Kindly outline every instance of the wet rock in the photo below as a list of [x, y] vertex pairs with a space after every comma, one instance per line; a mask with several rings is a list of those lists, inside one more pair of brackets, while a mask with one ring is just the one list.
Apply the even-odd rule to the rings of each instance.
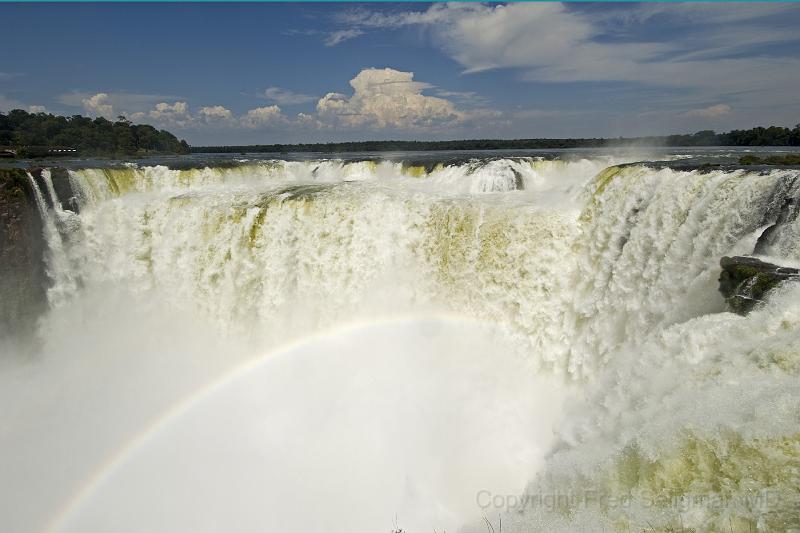
[[36, 319], [46, 304], [44, 262], [43, 264], [44, 243], [41, 220], [33, 196], [33, 192], [25, 171], [21, 169], [0, 169], [0, 337], [31, 335], [35, 328]]
[[748, 313], [757, 305], [765, 300], [768, 293], [784, 282], [800, 280], [800, 270], [768, 263], [753, 257], [737, 256], [735, 257], [723, 257], [720, 262], [721, 270], [719, 281], [719, 289], [725, 298], [728, 306], [731, 311], [744, 315]]

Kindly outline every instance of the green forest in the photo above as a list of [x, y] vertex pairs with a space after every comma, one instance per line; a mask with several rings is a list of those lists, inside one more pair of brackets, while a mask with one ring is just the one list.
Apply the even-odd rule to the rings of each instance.
[[40, 155], [41, 147], [54, 146], [76, 148], [81, 155], [106, 156], [125, 155], [172, 154], [188, 154], [190, 150], [189, 145], [165, 130], [158, 130], [150, 125], [134, 124], [121, 116], [114, 122], [101, 117], [93, 119], [79, 115], [67, 117], [44, 113], [31, 113], [17, 109], [4, 114], [0, 112], [0, 147], [10, 147], [16, 149], [19, 156]]
[[441, 141], [372, 141], [329, 143], [253, 145], [247, 146], [217, 146], [191, 147], [192, 152], [201, 153], [228, 153], [259, 152], [281, 153], [292, 152], [321, 152], [325, 153], [387, 151], [436, 151], [459, 150], [550, 149], [607, 147], [628, 145], [685, 147], [688, 146], [800, 146], [800, 124], [792, 129], [774, 126], [768, 127], [758, 127], [746, 130], [735, 130], [725, 133], [717, 133], [711, 130], [706, 130], [691, 134], [673, 135], [656, 137], [608, 138], [520, 139], [512, 140], [490, 139]]
[[684, 147], [689, 146], [800, 146], [800, 124], [791, 129], [777, 126], [763, 127], [719, 133], [709, 130], [688, 134], [649, 137], [611, 138], [518, 139], [514, 140], [488, 139], [439, 141], [371, 141], [328, 143], [251, 145], [190, 147], [185, 141], [177, 139], [172, 133], [143, 124], [134, 124], [121, 115], [113, 122], [101, 117], [93, 119], [79, 115], [67, 117], [44, 113], [31, 113], [17, 109], [0, 115], [0, 147], [14, 148], [21, 157], [41, 155], [41, 147], [54, 146], [76, 148], [81, 155], [105, 156], [168, 154], [268, 152], [272, 153], [311, 152], [436, 151], [461, 150], [550, 149], [608, 147], [631, 145]]

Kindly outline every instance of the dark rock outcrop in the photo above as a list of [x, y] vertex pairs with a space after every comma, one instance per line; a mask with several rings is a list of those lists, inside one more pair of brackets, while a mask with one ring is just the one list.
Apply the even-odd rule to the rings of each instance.
[[794, 268], [784, 267], [765, 262], [753, 257], [736, 256], [738, 257], [723, 257], [720, 262], [721, 270], [719, 281], [719, 289], [725, 298], [730, 310], [743, 315], [748, 313], [758, 304], [764, 301], [769, 292], [784, 282], [792, 280], [796, 281], [800, 280], [800, 270]]
[[34, 199], [34, 194], [25, 170], [12, 168], [0, 170], [0, 337], [22, 337], [34, 332], [37, 318], [46, 306], [45, 275], [43, 259], [44, 245], [42, 223]]

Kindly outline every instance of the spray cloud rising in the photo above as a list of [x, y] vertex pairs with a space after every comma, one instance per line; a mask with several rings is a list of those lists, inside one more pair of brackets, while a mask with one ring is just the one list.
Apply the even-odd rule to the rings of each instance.
[[[760, 233], [777, 220], [786, 198], [793, 196], [797, 171], [689, 170], [620, 164], [637, 158], [595, 156], [567, 161], [530, 158], [487, 158], [446, 165], [416, 165], [385, 161], [257, 161], [182, 170], [158, 166], [82, 169], [29, 175], [45, 230], [49, 310], [39, 322], [39, 345], [29, 356], [4, 355], [0, 401], [15, 408], [1, 414], [2, 477], [19, 481], [0, 487], [3, 529], [65, 531], [387, 531], [396, 522], [407, 531], [486, 529], [477, 518], [502, 514], [504, 531], [692, 527], [702, 530], [725, 526], [766, 529], [793, 521], [795, 479], [785, 472], [797, 459], [798, 304], [796, 291], [787, 285], [746, 318], [728, 313], [716, 288], [720, 256], [752, 253]], [[794, 219], [780, 225], [768, 253], [786, 265], [799, 261]], [[764, 491], [770, 501], [743, 499], [753, 491]], [[684, 505], [714, 496], [719, 505]]]

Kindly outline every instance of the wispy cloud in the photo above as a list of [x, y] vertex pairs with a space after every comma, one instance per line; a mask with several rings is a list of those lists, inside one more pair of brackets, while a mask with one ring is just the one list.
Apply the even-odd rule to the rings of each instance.
[[28, 105], [16, 99], [8, 97], [0, 93], [0, 112], [6, 112], [15, 109], [21, 109], [26, 110], [31, 113], [36, 113], [47, 112], [46, 106], [40, 105]]
[[682, 114], [683, 116], [690, 117], [713, 118], [731, 113], [732, 107], [726, 104], [718, 104], [703, 108], [690, 110]]
[[311, 102], [317, 100], [317, 97], [305, 94], [294, 92], [290, 90], [277, 87], [270, 87], [263, 91], [262, 97], [279, 105], [296, 105]]
[[335, 46], [346, 41], [360, 36], [364, 34], [364, 31], [356, 28], [335, 31], [328, 35], [324, 40], [324, 44], [329, 47]]
[[16, 72], [4, 72], [0, 71], [0, 81], [4, 81], [13, 79], [24, 76], [25, 75], [24, 73]]
[[[800, 35], [794, 29], [764, 22], [798, 7], [793, 5], [776, 5], [645, 4], [640, 6], [611, 7], [603, 10], [553, 3], [522, 3], [503, 5], [467, 4], [435, 4], [424, 10], [400, 11], [372, 10], [361, 8], [346, 11], [335, 16], [335, 21], [349, 29], [361, 31], [416, 26], [422, 27], [433, 44], [462, 66], [466, 74], [496, 69], [516, 69], [524, 81], [553, 83], [598, 82], [625, 82], [700, 91], [704, 93], [742, 91], [774, 92], [775, 88], [795, 86], [800, 79], [800, 59], [796, 55], [774, 56], [751, 52], [776, 42], [800, 42]], [[636, 24], [665, 20], [682, 31], [679, 39], [670, 31], [645, 35], [629, 31]]]
[[440, 90], [436, 90], [436, 94], [441, 97], [453, 99], [455, 101], [465, 105], [484, 105], [488, 103], [489, 99], [473, 91], [460, 91]]
[[0, 111], [8, 111], [14, 109], [19, 109], [24, 108], [24, 104], [17, 100], [4, 95], [0, 94]]
[[322, 36], [322, 41], [325, 46], [332, 47], [365, 34], [366, 33], [363, 29], [353, 27], [330, 31], [325, 31], [318, 29], [308, 29], [290, 28], [282, 30], [281, 34], [289, 37], [298, 36], [308, 37], [309, 36]]

